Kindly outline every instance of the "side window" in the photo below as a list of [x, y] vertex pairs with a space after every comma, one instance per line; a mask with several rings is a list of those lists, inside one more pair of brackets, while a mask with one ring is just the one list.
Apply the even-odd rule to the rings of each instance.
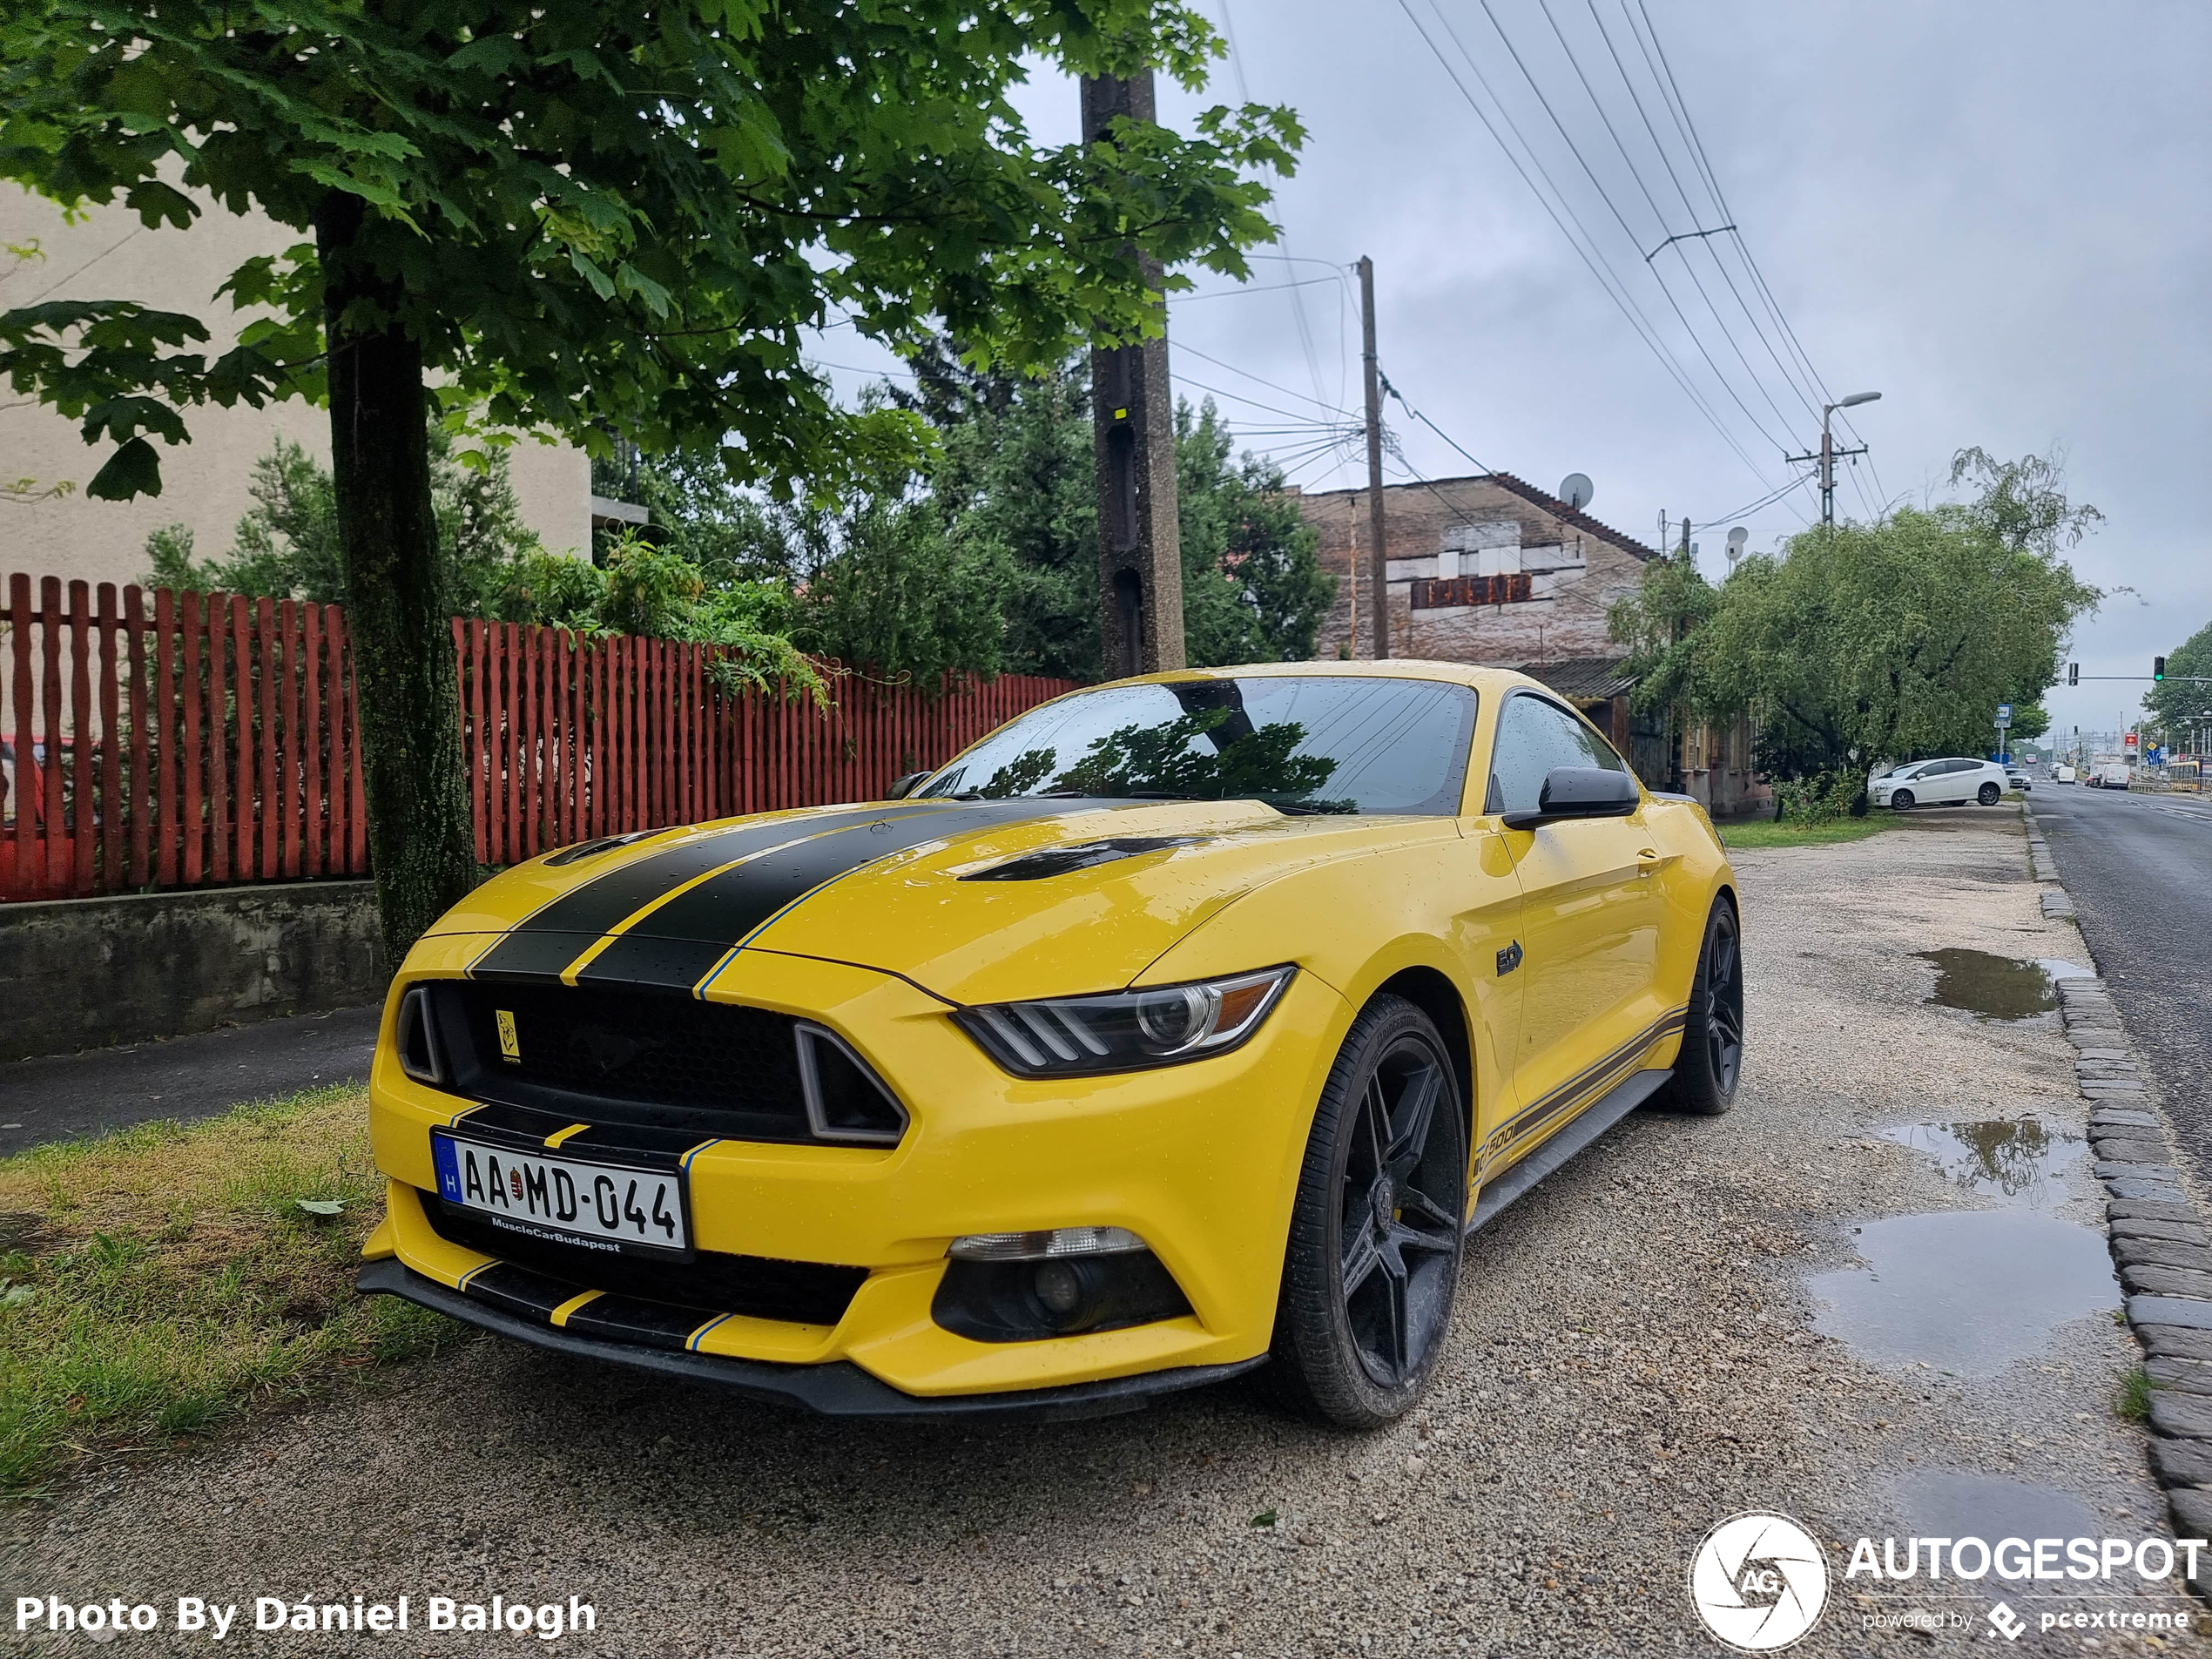
[[1492, 813], [1537, 810], [1545, 778], [1556, 766], [1583, 766], [1624, 772], [1627, 768], [1615, 750], [1587, 725], [1543, 698], [1526, 694], [1510, 696], [1502, 708], [1492, 755], [1486, 810]]

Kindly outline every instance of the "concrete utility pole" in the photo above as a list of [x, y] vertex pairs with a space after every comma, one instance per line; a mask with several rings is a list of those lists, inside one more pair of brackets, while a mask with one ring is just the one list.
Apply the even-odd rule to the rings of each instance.
[[1387, 597], [1387, 556], [1382, 471], [1382, 438], [1379, 371], [1378, 363], [1372, 261], [1363, 255], [1357, 266], [1361, 288], [1366, 436], [1369, 482], [1370, 544], [1368, 552], [1373, 657], [1385, 660], [1391, 656]]
[[1822, 509], [1822, 523], [1824, 528], [1833, 527], [1834, 462], [1836, 459], [1865, 454], [1868, 447], [1863, 443], [1856, 448], [1838, 449], [1834, 448], [1830, 422], [1833, 413], [1838, 408], [1850, 408], [1878, 400], [1882, 395], [1877, 391], [1851, 395], [1823, 408], [1821, 446], [1818, 454], [1784, 457], [1787, 462], [1818, 461]]
[[[1093, 350], [1092, 361], [1100, 574], [1102, 671], [1109, 678], [1184, 667], [1185, 659], [1176, 471], [1174, 406], [1164, 336], [1135, 345]], [[1131, 78], [1092, 78], [1081, 83], [1084, 142], [1094, 146], [1109, 142], [1107, 125], [1116, 116], [1150, 124], [1155, 118], [1154, 83], [1150, 71]], [[1162, 269], [1148, 257], [1143, 261], [1147, 280], [1157, 287]]]

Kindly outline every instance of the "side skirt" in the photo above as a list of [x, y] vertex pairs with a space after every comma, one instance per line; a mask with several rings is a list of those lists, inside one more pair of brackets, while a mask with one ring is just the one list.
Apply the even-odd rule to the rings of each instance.
[[1521, 1160], [1485, 1185], [1465, 1231], [1471, 1235], [1598, 1138], [1645, 1101], [1671, 1077], [1671, 1068], [1636, 1070]]

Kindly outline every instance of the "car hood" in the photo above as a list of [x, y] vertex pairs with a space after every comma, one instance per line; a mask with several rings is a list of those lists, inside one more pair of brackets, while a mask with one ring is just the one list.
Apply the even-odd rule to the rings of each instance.
[[1172, 945], [1254, 887], [1298, 867], [1458, 833], [1451, 819], [1387, 816], [1285, 816], [1258, 802], [1026, 801], [912, 801], [766, 815], [673, 830], [591, 852], [592, 843], [529, 861], [484, 884], [439, 921], [435, 934], [497, 934], [470, 962], [472, 977], [703, 990], [739, 950], [817, 957], [892, 972], [955, 1004], [1103, 990], [1127, 985]]

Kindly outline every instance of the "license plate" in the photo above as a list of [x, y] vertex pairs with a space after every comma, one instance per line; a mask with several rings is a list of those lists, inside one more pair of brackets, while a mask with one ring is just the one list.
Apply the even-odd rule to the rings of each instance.
[[685, 1197], [680, 1172], [644, 1170], [550, 1156], [434, 1133], [431, 1137], [441, 1197], [447, 1203], [479, 1213], [523, 1235], [609, 1251], [641, 1248], [684, 1253], [690, 1248]]

